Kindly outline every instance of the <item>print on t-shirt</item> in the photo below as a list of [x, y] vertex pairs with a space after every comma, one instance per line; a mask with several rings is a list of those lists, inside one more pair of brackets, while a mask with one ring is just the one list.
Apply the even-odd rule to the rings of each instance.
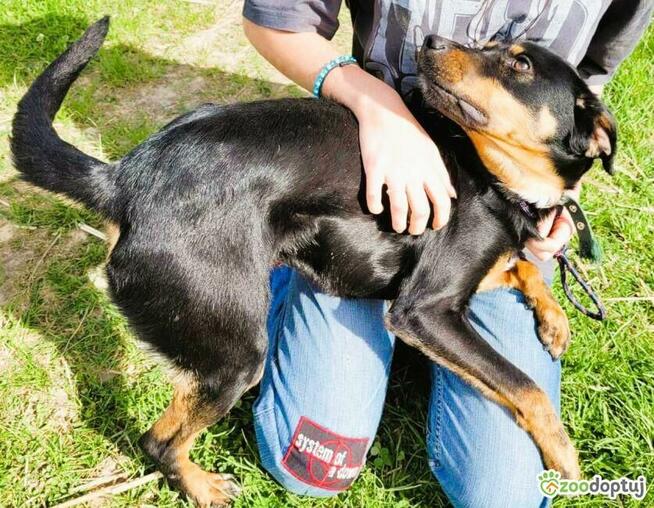
[[426, 34], [436, 34], [463, 44], [477, 43], [483, 44], [499, 34], [507, 38], [522, 37], [548, 47], [576, 66], [583, 57], [599, 22], [609, 4], [609, 0], [445, 0], [377, 0], [371, 34], [364, 50], [364, 66], [366, 70], [382, 79], [406, 96], [416, 85], [416, 55]]

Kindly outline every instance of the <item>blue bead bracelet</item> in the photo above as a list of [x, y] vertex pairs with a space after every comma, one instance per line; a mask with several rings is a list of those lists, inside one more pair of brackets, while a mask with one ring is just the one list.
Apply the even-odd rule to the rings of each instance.
[[342, 55], [330, 61], [321, 69], [316, 78], [314, 83], [312, 92], [315, 97], [319, 98], [321, 94], [321, 90], [326, 77], [334, 68], [357, 63], [356, 59], [352, 56], [348, 55]]

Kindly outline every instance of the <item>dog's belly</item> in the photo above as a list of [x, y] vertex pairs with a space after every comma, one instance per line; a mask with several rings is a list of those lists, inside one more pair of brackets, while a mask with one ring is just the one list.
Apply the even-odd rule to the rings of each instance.
[[412, 271], [414, 265], [415, 249], [418, 240], [413, 237], [393, 234], [380, 231], [373, 218], [362, 216], [348, 218], [340, 218], [318, 219], [319, 225], [314, 240], [290, 254], [284, 253], [279, 257], [281, 261], [295, 268], [324, 292], [337, 296], [353, 298], [369, 298], [392, 299], [396, 297], [401, 280]]

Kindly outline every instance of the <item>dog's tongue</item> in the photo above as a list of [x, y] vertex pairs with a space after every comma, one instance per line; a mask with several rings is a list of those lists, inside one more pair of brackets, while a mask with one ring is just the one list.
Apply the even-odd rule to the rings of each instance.
[[478, 125], [484, 125], [487, 123], [487, 119], [485, 115], [477, 109], [470, 104], [460, 99], [458, 101], [458, 105], [462, 112], [464, 116], [471, 120]]

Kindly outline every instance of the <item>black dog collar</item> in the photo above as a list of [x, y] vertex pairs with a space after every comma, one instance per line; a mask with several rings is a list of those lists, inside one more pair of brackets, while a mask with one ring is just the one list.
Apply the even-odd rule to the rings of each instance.
[[560, 204], [567, 209], [573, 220], [576, 232], [579, 238], [579, 253], [580, 257], [587, 259], [593, 262], [601, 262], [602, 254], [601, 246], [594, 237], [592, 231], [590, 224], [578, 202], [568, 195], [564, 195]]

